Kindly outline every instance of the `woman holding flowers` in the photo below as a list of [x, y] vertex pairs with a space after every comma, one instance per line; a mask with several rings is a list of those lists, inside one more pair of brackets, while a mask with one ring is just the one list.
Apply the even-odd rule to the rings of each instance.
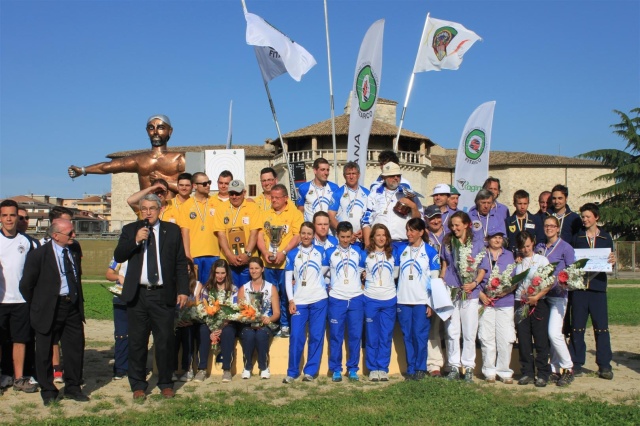
[[[542, 278], [539, 274], [540, 268], [549, 265], [547, 258], [539, 254], [534, 253], [535, 236], [526, 230], [520, 232], [516, 238], [517, 248], [522, 256], [516, 268], [516, 274], [529, 270], [526, 277], [517, 288], [515, 296], [515, 307], [517, 312], [524, 312], [525, 318], [516, 318], [516, 329], [519, 345], [519, 354], [522, 376], [518, 382], [519, 386], [534, 383], [536, 387], [545, 387], [550, 376], [550, 367], [548, 362], [549, 350], [548, 333], [549, 307], [543, 296], [548, 292], [550, 287], [538, 290], [542, 285]], [[539, 375], [535, 379], [535, 369]], [[534, 367], [534, 348], [536, 354]]]
[[[570, 343], [570, 351], [574, 366], [574, 375], [580, 374], [585, 361], [586, 347], [584, 337], [588, 316], [591, 316], [596, 344], [596, 362], [599, 369], [598, 374], [601, 379], [613, 380], [613, 373], [611, 367], [612, 354], [608, 324], [607, 289], [607, 276], [605, 272], [589, 273], [586, 278], [587, 289], [571, 292], [572, 302], [571, 313], [572, 319]], [[583, 227], [573, 238], [573, 247], [577, 249], [596, 248], [608, 248], [612, 250], [609, 256], [609, 263], [614, 264], [615, 260], [612, 237], [596, 225], [599, 218], [599, 207], [592, 203], [587, 203], [580, 208]]]
[[[446, 284], [452, 291], [452, 300], [454, 308], [451, 316], [445, 323], [447, 334], [447, 354], [450, 371], [447, 380], [455, 380], [459, 378], [461, 366], [465, 368], [464, 379], [468, 382], [472, 382], [476, 351], [475, 342], [478, 329], [478, 300], [481, 284], [487, 271], [479, 265], [486, 254], [483, 240], [473, 241], [473, 236], [470, 217], [465, 212], [459, 211], [450, 216], [448, 227], [452, 231], [444, 238], [444, 249], [442, 253], [442, 275]], [[462, 354], [460, 350], [460, 335], [462, 331], [463, 341]]]
[[[374, 224], [371, 229], [370, 236], [366, 250], [365, 267], [365, 285], [364, 296], [366, 337], [365, 341], [366, 365], [370, 372], [368, 377], [372, 381], [388, 381], [388, 375], [391, 353], [392, 337], [396, 319], [396, 301], [397, 303], [395, 280], [398, 276], [398, 260], [392, 249], [390, 232], [384, 224]], [[411, 219], [408, 223], [412, 221], [422, 219]], [[426, 345], [424, 350], [426, 355]]]
[[490, 277], [482, 282], [482, 290], [478, 295], [484, 309], [479, 321], [479, 337], [482, 349], [482, 371], [487, 382], [494, 383], [497, 378], [507, 384], [513, 384], [513, 372], [510, 368], [510, 364], [513, 344], [515, 340], [514, 313], [514, 294], [510, 291], [511, 279], [514, 275], [515, 263], [512, 252], [505, 249], [506, 242], [505, 235], [502, 231], [496, 231], [487, 235], [488, 249], [482, 267], [490, 272]]
[[241, 376], [244, 379], [250, 379], [253, 362], [253, 353], [257, 349], [260, 374], [262, 379], [270, 379], [270, 373], [267, 362], [269, 353], [269, 343], [273, 333], [269, 326], [280, 319], [280, 303], [276, 286], [264, 280], [264, 263], [259, 257], [251, 257], [248, 264], [251, 280], [240, 288], [238, 292], [238, 302], [252, 307], [256, 305], [256, 300], [262, 302], [258, 312], [255, 312], [255, 322], [243, 325], [240, 336], [244, 359], [244, 369]]
[[324, 274], [328, 268], [322, 266], [325, 253], [323, 248], [313, 244], [315, 232], [313, 222], [303, 222], [300, 228], [300, 244], [286, 255], [285, 276], [286, 290], [289, 301], [289, 312], [291, 316], [291, 328], [287, 376], [283, 379], [283, 383], [288, 384], [293, 382], [300, 374], [300, 363], [306, 341], [307, 324], [309, 329], [309, 339], [307, 360], [303, 370], [304, 372], [303, 381], [313, 381], [319, 370], [322, 355], [328, 303], [328, 295], [324, 279]]
[[[223, 373], [222, 382], [230, 382], [232, 378], [230, 370], [233, 351], [235, 347], [237, 331], [236, 323], [225, 320], [221, 328], [212, 331], [205, 323], [197, 324], [198, 328], [195, 334], [199, 339], [199, 358], [198, 373], [206, 368], [212, 343], [220, 346]], [[232, 284], [230, 267], [227, 261], [219, 258], [212, 266], [208, 280], [204, 286], [199, 284], [195, 293], [198, 302], [206, 300], [209, 305], [216, 303], [222, 304], [232, 304], [237, 294], [237, 288]]]
[[[561, 387], [568, 386], [573, 380], [573, 365], [569, 351], [562, 332], [568, 297], [568, 291], [555, 279], [553, 284], [546, 296], [549, 307], [548, 335], [550, 344], [550, 359], [551, 373], [549, 380]], [[536, 252], [546, 257], [550, 263], [557, 263], [553, 275], [556, 277], [575, 261], [574, 249], [571, 245], [560, 238], [560, 224], [556, 216], [549, 216], [544, 219], [543, 227], [547, 242], [537, 245]]]

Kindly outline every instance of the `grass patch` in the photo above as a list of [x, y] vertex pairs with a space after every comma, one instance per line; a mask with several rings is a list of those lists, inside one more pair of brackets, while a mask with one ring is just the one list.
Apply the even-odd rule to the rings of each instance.
[[554, 396], [543, 397], [537, 392], [525, 396], [500, 389], [492, 390], [482, 389], [478, 386], [435, 381], [401, 382], [380, 389], [366, 390], [341, 386], [332, 388], [324, 394], [311, 397], [307, 396], [275, 405], [267, 401], [259, 401], [251, 394], [238, 395], [231, 401], [220, 403], [212, 399], [192, 395], [159, 404], [149, 411], [129, 411], [121, 413], [107, 413], [70, 418], [48, 418], [46, 424], [70, 426], [74, 425], [163, 424], [187, 425], [194, 424], [331, 424], [418, 424], [492, 425], [508, 423], [515, 425], [530, 424], [544, 415], [544, 425], [563, 425], [570, 424], [593, 425], [611, 424], [622, 425], [640, 424], [640, 411], [633, 404], [617, 405], [596, 401], [585, 394], [579, 395], [572, 401], [560, 400]]
[[80, 239], [79, 242], [82, 248], [83, 257], [82, 260], [82, 267], [83, 275], [99, 276], [103, 279], [109, 263], [113, 256], [114, 251], [118, 241], [116, 240], [104, 240]]
[[87, 412], [88, 411], [92, 413], [97, 413], [102, 411], [109, 410], [114, 408], [114, 406], [111, 402], [107, 401], [99, 401], [98, 403], [87, 408]]
[[82, 285], [85, 303], [84, 302], [86, 319], [105, 320], [113, 320], [113, 305], [112, 301], [113, 297], [103, 286], [107, 287], [113, 285], [107, 281], [103, 283], [86, 283]]
[[637, 314], [640, 310], [640, 288], [609, 288], [607, 292], [608, 302], [609, 324], [614, 325], [621, 325], [636, 326], [640, 325], [640, 318]]
[[640, 278], [636, 279], [609, 279], [607, 283], [615, 285], [636, 284], [640, 284]]

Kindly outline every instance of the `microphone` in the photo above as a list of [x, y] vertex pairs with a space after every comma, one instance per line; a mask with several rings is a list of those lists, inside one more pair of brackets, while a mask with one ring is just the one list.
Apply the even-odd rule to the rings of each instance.
[[148, 219], [144, 219], [143, 224], [144, 227], [148, 229], [152, 228], [151, 227], [151, 226]]

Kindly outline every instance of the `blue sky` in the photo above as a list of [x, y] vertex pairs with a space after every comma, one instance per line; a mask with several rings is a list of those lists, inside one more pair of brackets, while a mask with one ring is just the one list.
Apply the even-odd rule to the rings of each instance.
[[[67, 165], [87, 165], [102, 161], [109, 152], [150, 147], [144, 128], [146, 117], [158, 113], [168, 114], [174, 124], [171, 146], [225, 143], [230, 99], [234, 102], [233, 124], [234, 144], [260, 144], [277, 136], [253, 51], [245, 42], [245, 23], [240, 0], [192, 1], [63, 1], [1, 0], [0, 7], [0, 197], [29, 193], [76, 197], [86, 193], [103, 193], [110, 190], [110, 177], [93, 175], [71, 181], [66, 174]], [[403, 127], [425, 135], [446, 148], [456, 147], [468, 115], [483, 102], [496, 99], [492, 144], [494, 150], [521, 151], [572, 156], [601, 147], [625, 147], [608, 126], [618, 120], [612, 109], [627, 111], [640, 105], [640, 1], [490, 1], [328, 0], [336, 115], [341, 114], [353, 82], [355, 63], [362, 38], [373, 21], [385, 18], [381, 97], [403, 102], [427, 11], [435, 18], [459, 22], [484, 38], [469, 50], [459, 71], [417, 73]], [[305, 47], [319, 62], [298, 84], [285, 74], [269, 83], [283, 133], [330, 118], [327, 57], [322, 0], [246, 0], [249, 11], [258, 14]]]

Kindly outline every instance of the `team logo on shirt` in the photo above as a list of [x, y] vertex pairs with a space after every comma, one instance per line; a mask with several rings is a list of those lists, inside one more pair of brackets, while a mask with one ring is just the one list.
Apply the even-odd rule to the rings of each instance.
[[214, 216], [215, 212], [215, 209], [213, 208], [212, 207], [209, 211], [210, 216]]
[[481, 229], [482, 229], [482, 223], [478, 220], [476, 220], [472, 222], [472, 226], [473, 230], [478, 231]]
[[229, 223], [229, 218], [227, 217], [225, 217], [223, 221], [225, 225]]
[[516, 231], [516, 225], [510, 225], [509, 227], [509, 231], [513, 233]]
[[20, 244], [17, 248], [17, 249], [20, 254], [24, 254], [26, 250], [26, 247], [24, 245]]
[[196, 214], [195, 212], [191, 212], [189, 216], [191, 218], [189, 219], [194, 219], [196, 218]]
[[485, 132], [480, 129], [475, 129], [470, 131], [467, 135], [465, 139], [465, 154], [468, 160], [467, 161], [473, 164], [479, 162], [479, 159], [483, 153], [485, 148]]

